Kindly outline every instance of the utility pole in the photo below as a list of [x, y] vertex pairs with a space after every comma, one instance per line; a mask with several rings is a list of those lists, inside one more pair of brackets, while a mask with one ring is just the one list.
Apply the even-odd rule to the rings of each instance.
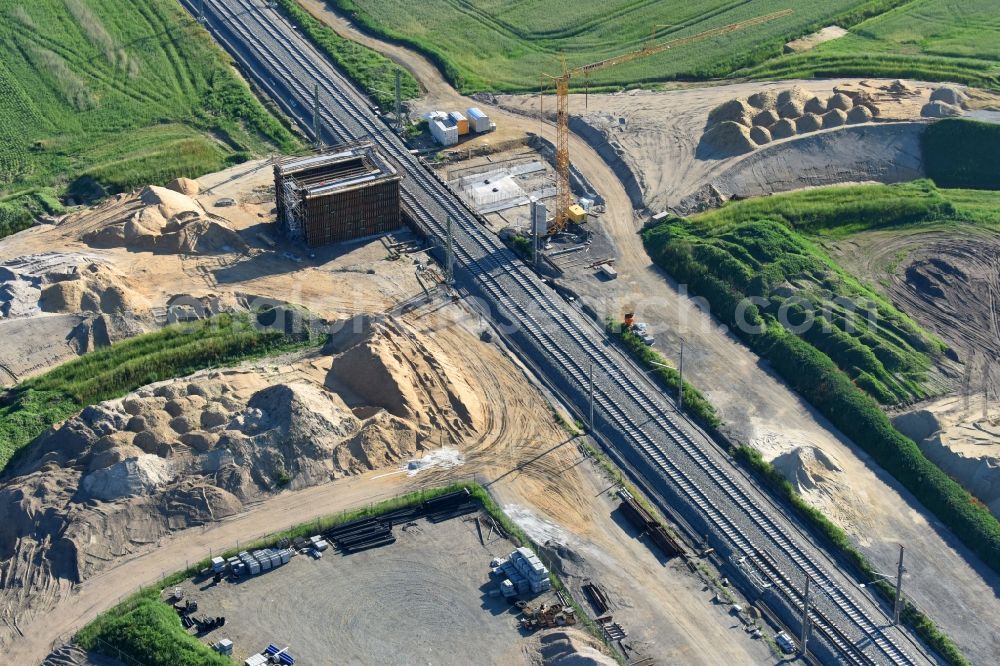
[[679, 369], [678, 407], [678, 412], [683, 412], [683, 401], [684, 381], [683, 376], [684, 344], [684, 339], [681, 337], [680, 344]]
[[319, 113], [320, 107], [320, 100], [318, 83], [314, 83], [313, 115], [313, 130], [315, 139], [315, 143], [317, 150], [322, 150], [323, 144], [320, 129], [320, 117]]
[[396, 67], [395, 74], [395, 110], [397, 129], [401, 134], [403, 127], [401, 117], [401, 70]]
[[896, 582], [894, 609], [893, 618], [893, 624], [898, 626], [900, 618], [903, 606], [902, 585], [902, 581], [905, 570], [903, 559], [904, 557], [904, 547], [900, 543], [899, 550], [899, 557]]
[[589, 381], [589, 425], [592, 433], [594, 429], [594, 379], [593, 377], [594, 367], [593, 363], [590, 364]]
[[453, 285], [454, 279], [453, 267], [454, 265], [453, 242], [452, 225], [452, 218], [448, 215], [446, 226], [446, 283], [449, 287]]
[[810, 584], [811, 578], [807, 573], [805, 583], [805, 588], [803, 598], [803, 604], [802, 627], [800, 641], [800, 652], [804, 657], [807, 653], [807, 648], [811, 625], [809, 617], [810, 601]]

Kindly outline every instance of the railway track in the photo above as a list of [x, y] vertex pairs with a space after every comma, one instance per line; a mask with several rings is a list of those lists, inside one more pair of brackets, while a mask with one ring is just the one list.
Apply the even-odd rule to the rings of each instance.
[[[321, 89], [321, 117], [327, 141], [343, 142], [370, 137], [404, 175], [400, 198], [409, 217], [431, 235], [443, 240], [447, 218], [453, 219], [453, 245], [460, 278], [477, 292], [511, 325], [510, 337], [543, 368], [571, 403], [586, 404], [590, 370], [604, 378], [594, 384], [595, 427], [620, 446], [667, 490], [680, 499], [720, 538], [723, 549], [751, 564], [768, 582], [770, 591], [794, 610], [802, 608], [803, 592], [794, 579], [809, 576], [819, 593], [813, 601], [810, 618], [815, 633], [828, 643], [841, 661], [857, 664], [917, 664], [855, 598], [850, 595], [794, 537], [789, 522], [775, 518], [742, 483], [727, 462], [696, 442], [686, 426], [670, 415], [669, 404], [614, 350], [603, 345], [603, 337], [536, 278], [420, 159], [410, 154], [395, 134], [369, 107], [367, 101], [275, 12], [254, 0], [205, 0], [207, 21], [214, 34], [282, 108], [309, 132], [312, 124], [308, 105], [316, 83]], [[191, 11], [198, 0], [181, 0]]]

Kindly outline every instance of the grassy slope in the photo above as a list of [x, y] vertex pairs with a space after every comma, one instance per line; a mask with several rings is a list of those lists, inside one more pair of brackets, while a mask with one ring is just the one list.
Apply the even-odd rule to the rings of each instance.
[[70, 416], [86, 406], [119, 396], [149, 383], [186, 375], [203, 368], [229, 364], [245, 359], [292, 349], [308, 341], [307, 334], [288, 336], [274, 331], [260, 330], [244, 321], [224, 315], [211, 320], [166, 327], [156, 332], [129, 339], [70, 361], [42, 375], [24, 382], [0, 395], [0, 471], [4, 468], [15, 453], [52, 425]]
[[[812, 346], [809, 336], [798, 337], [778, 324], [769, 308], [750, 306], [742, 320], [761, 329], [751, 334], [737, 326], [738, 304], [757, 286], [766, 286], [776, 273], [794, 269], [798, 280], [812, 286], [816, 272], [822, 272], [830, 292], [812, 291], [810, 295], [829, 299], [839, 288], [871, 290], [844, 273], [817, 246], [810, 234], [840, 235], [866, 228], [889, 228], [893, 226], [946, 225], [969, 221], [1000, 229], [1000, 192], [939, 190], [927, 181], [903, 185], [820, 189], [731, 204], [717, 211], [689, 220], [672, 219], [646, 228], [643, 235], [646, 248], [655, 262], [712, 304], [713, 314], [727, 324], [788, 383], [913, 494], [994, 570], [1000, 571], [1000, 524], [978, 501], [925, 457], [913, 442], [899, 433], [866, 391], [869, 377], [850, 376], [831, 361], [831, 355], [841, 361], [867, 357], [851, 347], [857, 343], [874, 350], [864, 336], [838, 336], [841, 347]], [[894, 325], [873, 331], [860, 329], [888, 347], [887, 331], [897, 337], [903, 325], [916, 328], [909, 319], [876, 300], [881, 317], [888, 316]], [[913, 358], [919, 350], [911, 345], [903, 358]], [[884, 364], [884, 351], [873, 356]]]
[[781, 57], [741, 73], [761, 78], [784, 78], [858, 75], [915, 78], [919, 79], [956, 81], [984, 87], [1000, 87], [1000, 23], [996, 19], [999, 9], [996, 0], [912, 0], [895, 9], [854, 26], [847, 36], [817, 46], [809, 52]]
[[868, 3], [861, 0], [760, 0], [750, 3], [727, 0], [694, 0], [684, 3], [668, 3], [655, 0], [634, 0], [609, 4], [600, 0], [523, 0], [513, 3], [503, 0], [395, 0], [330, 0], [371, 31], [414, 46], [429, 55], [441, 66], [446, 75], [462, 92], [538, 90], [540, 74], [558, 72], [561, 52], [572, 67], [643, 47], [655, 25], [670, 25], [657, 30], [657, 40], [681, 37], [792, 6], [796, 13], [760, 27], [687, 46], [593, 75], [590, 82], [599, 86], [622, 85], [679, 78], [723, 76], [739, 68], [780, 54], [785, 41], [826, 24], [834, 17]]
[[254, 97], [207, 34], [171, 0], [39, 0], [30, 3], [0, 0], [0, 201], [0, 234], [25, 224], [21, 209], [44, 210], [35, 197], [17, 195], [45, 188], [85, 190], [91, 178], [112, 191], [180, 176], [196, 176], [274, 149], [290, 150], [298, 145], [294, 138]]
[[305, 35], [324, 52], [362, 89], [366, 91], [383, 109], [392, 110], [394, 103], [395, 73], [398, 69], [401, 73], [400, 88], [401, 99], [406, 100], [418, 97], [420, 93], [419, 84], [408, 71], [399, 67], [388, 57], [357, 43], [343, 38], [300, 6], [297, 0], [277, 0], [278, 6], [285, 16], [300, 27]]

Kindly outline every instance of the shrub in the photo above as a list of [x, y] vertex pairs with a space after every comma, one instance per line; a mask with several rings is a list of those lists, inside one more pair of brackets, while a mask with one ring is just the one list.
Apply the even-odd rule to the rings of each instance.
[[940, 187], [1000, 190], [1000, 125], [960, 119], [946, 119], [935, 123], [926, 129], [922, 136], [921, 147], [927, 175]]

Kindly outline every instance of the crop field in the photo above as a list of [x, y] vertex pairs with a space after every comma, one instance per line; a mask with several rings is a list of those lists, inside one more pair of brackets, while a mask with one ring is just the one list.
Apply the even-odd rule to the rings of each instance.
[[181, 175], [194, 177], [256, 154], [293, 149], [299, 144], [290, 132], [254, 98], [249, 88], [235, 75], [226, 57], [173, 0], [39, 0], [27, 4], [18, 0], [0, 0], [0, 199], [4, 203], [0, 223], [8, 232], [23, 224], [24, 207], [38, 209], [37, 188], [53, 188], [57, 191], [100, 192], [95, 184], [112, 191], [147, 182], [160, 182]]
[[857, 0], [759, 0], [751, 3], [728, 0], [694, 0], [682, 3], [647, 0], [604, 1], [598, 0], [423, 0], [330, 0], [368, 29], [392, 39], [415, 46], [432, 57], [462, 92], [538, 90], [541, 75], [558, 73], [562, 53], [570, 66], [585, 64], [642, 47], [653, 35], [657, 41], [676, 38], [788, 8], [794, 9], [794, 14], [755, 28], [683, 47], [596, 74], [590, 82], [598, 86], [621, 86], [672, 79], [718, 77], [781, 54], [784, 42], [823, 26], [869, 3]]
[[770, 61], [745, 72], [760, 78], [783, 78], [848, 75], [897, 77], [956, 81], [984, 87], [1000, 86], [1000, 7], [995, 0], [912, 0], [895, 9], [855, 25], [846, 36], [819, 45], [806, 53], [786, 56]]

